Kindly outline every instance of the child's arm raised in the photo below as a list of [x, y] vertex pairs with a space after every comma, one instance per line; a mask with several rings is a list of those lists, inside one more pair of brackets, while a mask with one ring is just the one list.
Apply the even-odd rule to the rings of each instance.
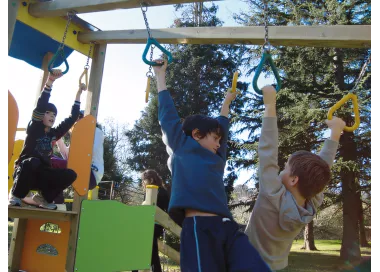
[[163, 66], [153, 66], [153, 67], [157, 82], [158, 98], [158, 117], [161, 127], [163, 134], [162, 138], [165, 145], [169, 148], [168, 152], [174, 152], [181, 144], [186, 138], [182, 130], [182, 125], [173, 101], [168, 90], [167, 91], [166, 83], [165, 74], [167, 66], [167, 60], [156, 60], [157, 63], [163, 63]]
[[75, 123], [78, 119], [80, 111], [80, 98], [83, 91], [86, 90], [86, 85], [82, 82], [77, 92], [74, 104], [73, 104], [71, 112], [71, 115], [63, 121], [54, 129], [56, 138], [59, 139], [66, 134]]
[[276, 113], [276, 92], [273, 86], [265, 86], [262, 90], [263, 94], [265, 109], [258, 149], [259, 161], [259, 178], [260, 192], [270, 196], [278, 193], [282, 186], [282, 184], [278, 176], [279, 169], [278, 162], [278, 133]]
[[227, 154], [227, 143], [229, 131], [229, 121], [228, 117], [230, 109], [230, 105], [232, 101], [236, 98], [236, 92], [232, 93], [231, 92], [227, 92], [227, 94], [223, 102], [223, 104], [220, 112], [220, 116], [217, 118], [223, 130], [224, 137], [220, 140], [220, 146], [218, 150], [218, 154], [225, 160], [226, 160]]
[[62, 159], [68, 160], [69, 149], [65, 144], [63, 140], [63, 138], [61, 138], [56, 141], [56, 144], [62, 157], [64, 158]]
[[[342, 119], [335, 117], [334, 116], [332, 120], [326, 120], [326, 124], [330, 129], [330, 138], [325, 141], [323, 146], [319, 154], [319, 155], [330, 167], [331, 168], [336, 155], [341, 135], [346, 124]], [[313, 198], [312, 197], [312, 201], [316, 207], [318, 207], [322, 204], [323, 198], [323, 192], [322, 192], [318, 194]]]
[[52, 73], [49, 73], [48, 78], [38, 100], [36, 108], [33, 110], [32, 119], [28, 126], [27, 133], [31, 126], [35, 125], [36, 124], [42, 124], [42, 123], [50, 97], [50, 93], [52, 89], [52, 86], [55, 80], [59, 78], [63, 75], [61, 70], [55, 69], [53, 69]]

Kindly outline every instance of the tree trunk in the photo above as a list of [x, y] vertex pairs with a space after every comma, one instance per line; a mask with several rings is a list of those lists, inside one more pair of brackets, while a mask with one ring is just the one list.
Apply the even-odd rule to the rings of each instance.
[[[361, 257], [359, 242], [359, 216], [357, 200], [357, 189], [355, 180], [356, 174], [354, 170], [343, 168], [341, 171], [343, 201], [343, 234], [342, 245], [340, 251], [340, 258], [347, 262], [354, 264], [360, 261]], [[356, 161], [357, 151], [353, 133], [351, 132], [344, 132], [340, 139], [341, 145], [339, 152], [344, 162], [352, 161]], [[344, 73], [342, 55], [341, 49], [334, 49], [335, 53], [334, 64], [336, 81], [341, 91], [345, 90]], [[346, 114], [344, 120], [348, 126], [353, 126], [354, 120], [350, 114]]]
[[304, 249], [310, 251], [314, 251], [318, 250], [315, 245], [314, 236], [314, 221], [312, 221], [305, 226], [304, 235], [304, 246], [300, 249]]
[[360, 246], [363, 247], [370, 247], [370, 246], [367, 240], [366, 235], [364, 222], [363, 205], [363, 204], [360, 197], [360, 192], [358, 192], [357, 195], [358, 210], [359, 214], [358, 216], [359, 218], [359, 222], [360, 240]]
[[[343, 169], [341, 173], [342, 183], [343, 205], [343, 235], [342, 244], [340, 252], [340, 257], [344, 260], [354, 264], [360, 261], [361, 255], [359, 243], [359, 213], [357, 197], [357, 189], [355, 181], [355, 173], [347, 169]], [[343, 161], [350, 161], [354, 160], [353, 156], [355, 156], [356, 146], [353, 140], [353, 134], [351, 133], [344, 132], [342, 139], [341, 156], [343, 157]]]

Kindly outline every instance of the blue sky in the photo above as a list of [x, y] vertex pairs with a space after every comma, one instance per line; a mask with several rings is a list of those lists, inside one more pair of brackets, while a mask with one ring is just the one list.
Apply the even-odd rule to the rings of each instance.
[[[145, 106], [145, 94], [147, 65], [142, 62], [141, 58], [145, 45], [108, 45], [107, 48], [98, 116], [98, 121], [103, 122], [109, 118], [113, 118], [117, 123], [133, 125], [134, 121], [138, 119]], [[18, 104], [20, 114], [18, 127], [26, 127], [31, 115], [39, 88], [42, 71], [29, 65], [23, 61], [8, 57], [8, 69], [13, 72], [8, 74], [8, 88], [15, 97]], [[50, 101], [56, 105], [58, 109], [57, 123], [69, 115], [78, 87], [78, 81], [86, 61], [86, 56], [74, 51], [68, 58], [70, 69], [65, 76], [55, 82]], [[130, 10], [116, 10], [96, 13], [80, 14], [80, 17], [102, 30], [145, 29], [145, 23], [140, 9], [132, 9]], [[175, 12], [173, 6], [149, 7], [147, 14], [150, 28], [168, 28], [180, 14]], [[247, 8], [246, 4], [240, 1], [222, 1], [217, 3], [219, 7], [218, 17], [225, 22], [224, 26], [237, 26], [231, 15]], [[239, 184], [251, 175], [249, 172], [242, 172], [239, 177]], [[81, 99], [81, 109], [84, 109], [87, 94], [83, 93]], [[24, 138], [24, 133], [18, 132], [15, 138]], [[268, 81], [261, 79], [261, 83]], [[245, 79], [250, 81], [253, 79]]]

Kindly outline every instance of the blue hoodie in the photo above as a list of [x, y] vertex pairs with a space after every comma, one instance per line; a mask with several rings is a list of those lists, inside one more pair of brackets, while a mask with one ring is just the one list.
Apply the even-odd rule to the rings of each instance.
[[227, 197], [225, 191], [223, 180], [224, 169], [226, 162], [226, 152], [229, 124], [229, 119], [221, 115], [217, 119], [221, 126], [225, 136], [220, 142], [220, 147], [216, 154], [203, 147], [194, 139], [183, 132], [181, 122], [169, 92], [166, 90], [158, 93], [158, 117], [162, 130], [163, 135], [162, 137], [169, 155], [168, 166], [172, 174], [172, 191], [169, 206], [169, 212], [176, 210], [192, 209], [215, 214], [232, 219], [232, 215], [228, 208]]

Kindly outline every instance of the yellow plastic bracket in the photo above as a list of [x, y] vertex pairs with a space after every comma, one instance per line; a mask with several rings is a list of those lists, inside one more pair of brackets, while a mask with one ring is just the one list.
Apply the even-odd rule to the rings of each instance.
[[334, 112], [337, 110], [345, 103], [349, 100], [351, 99], [352, 100], [355, 117], [355, 122], [353, 126], [349, 127], [346, 126], [344, 129], [346, 132], [352, 132], [356, 130], [359, 127], [360, 123], [360, 119], [358, 103], [357, 97], [355, 94], [351, 93], [350, 93], [345, 96], [332, 107], [329, 109], [327, 117], [329, 121], [330, 119], [331, 121]]
[[152, 188], [150, 189], [156, 188], [157, 189], [160, 187], [156, 185], [147, 185], [146, 188]]
[[80, 86], [82, 82], [82, 78], [85, 77], [85, 82], [84, 82], [86, 85], [86, 89], [84, 90], [87, 90], [88, 86], [88, 68], [85, 68], [79, 79], [79, 86]]
[[147, 77], [147, 84], [145, 94], [145, 102], [148, 103], [150, 90], [150, 86], [151, 78], [149, 77]]

